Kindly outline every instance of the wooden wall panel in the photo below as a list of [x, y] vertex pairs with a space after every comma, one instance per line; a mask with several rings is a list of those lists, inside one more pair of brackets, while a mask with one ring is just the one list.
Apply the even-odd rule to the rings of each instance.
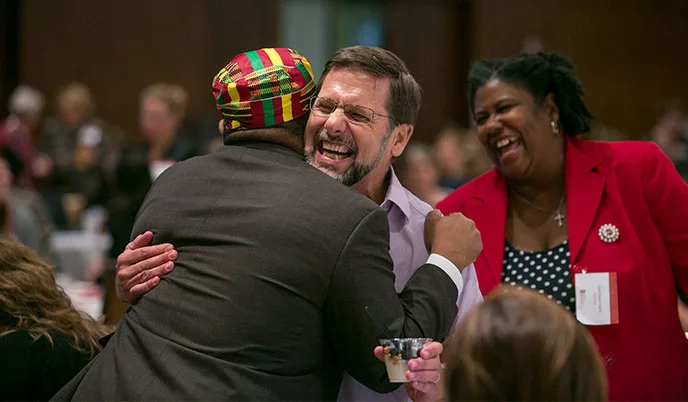
[[[403, 58], [424, 89], [424, 101], [415, 138], [429, 141], [448, 120], [468, 124], [465, 96], [466, 77], [470, 61], [488, 57], [512, 55], [520, 51], [526, 37], [538, 36], [547, 50], [560, 50], [572, 58], [588, 91], [587, 102], [599, 122], [619, 128], [636, 138], [651, 128], [663, 102], [676, 98], [688, 107], [688, 54], [685, 43], [688, 38], [688, 4], [685, 0], [630, 1], [618, 0], [430, 0], [386, 0], [384, 13], [386, 46]], [[231, 56], [243, 50], [279, 44], [279, 0], [267, 0], [243, 3], [239, 9], [234, 2], [218, 0], [161, 0], [102, 2], [83, 0], [63, 0], [58, 2], [23, 0], [20, 4], [18, 79], [45, 91], [51, 101], [58, 88], [73, 80], [81, 80], [92, 88], [98, 100], [98, 113], [130, 134], [136, 133], [137, 100], [140, 89], [156, 80], [166, 80], [184, 85], [190, 93], [190, 114], [216, 116], [209, 95], [209, 80]]]
[[385, 10], [386, 35], [385, 39], [386, 47], [395, 53], [405, 61], [409, 69], [423, 89], [423, 103], [414, 135], [414, 140], [431, 141], [443, 125], [452, 122], [467, 124], [466, 88], [465, 81], [467, 70], [470, 41], [470, 33], [468, 28], [469, 2], [449, 0], [409, 0], [389, 2]]
[[18, 83], [17, 59], [18, 55], [18, 21], [19, 4], [18, 0], [4, 0], [0, 2], [0, 118], [3, 118], [8, 112], [7, 103], [9, 95]]
[[[214, 115], [214, 108], [210, 92], [210, 83], [214, 74], [236, 53], [262, 44], [271, 45], [277, 42], [277, 2], [272, 0], [244, 3], [240, 13], [227, 2], [219, 0], [196, 1], [178, 0], [122, 0], [115, 2], [80, 0], [44, 1], [26, 0], [22, 2], [20, 75], [22, 80], [45, 91], [51, 101], [59, 88], [74, 80], [82, 81], [94, 92], [97, 102], [97, 113], [114, 125], [121, 127], [131, 136], [137, 133], [137, 106], [139, 93], [147, 85], [157, 81], [177, 83], [185, 87], [189, 94], [189, 115]], [[258, 14], [262, 15], [258, 20], [245, 16]], [[54, 110], [51, 103], [48, 111]]]
[[653, 125], [662, 105], [669, 99], [680, 99], [685, 108], [688, 104], [688, 53], [686, 45], [688, 38], [688, 2], [681, 0], [634, 1], [612, 0], [519, 0], [474, 0], [471, 15], [471, 29], [473, 33], [472, 60], [513, 55], [519, 53], [526, 38], [531, 35], [539, 37], [546, 50], [560, 51], [571, 58], [587, 91], [586, 102], [596, 118], [596, 123], [618, 128], [632, 138], [637, 138], [645, 134]]

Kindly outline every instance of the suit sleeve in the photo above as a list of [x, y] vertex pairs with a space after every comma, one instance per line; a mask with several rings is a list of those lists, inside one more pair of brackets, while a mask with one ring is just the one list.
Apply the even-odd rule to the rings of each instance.
[[352, 233], [340, 256], [331, 282], [326, 308], [326, 321], [329, 335], [333, 342], [335, 355], [347, 372], [364, 385], [378, 392], [390, 392], [399, 386], [388, 381], [384, 364], [376, 359], [373, 353], [374, 348], [379, 345], [379, 338], [387, 338], [365, 313], [366, 306], [389, 330], [394, 337], [426, 337], [441, 341], [447, 336], [456, 315], [457, 288], [446, 273], [436, 266], [427, 264], [416, 271], [401, 294], [397, 295], [394, 286], [393, 263], [389, 254], [389, 232], [387, 218], [383, 210], [377, 208], [362, 219]]
[[688, 186], [680, 176], [671, 162], [654, 143], [645, 156], [645, 194], [653, 220], [666, 246], [677, 283], [678, 287], [682, 290], [684, 294], [688, 294], [688, 207]]

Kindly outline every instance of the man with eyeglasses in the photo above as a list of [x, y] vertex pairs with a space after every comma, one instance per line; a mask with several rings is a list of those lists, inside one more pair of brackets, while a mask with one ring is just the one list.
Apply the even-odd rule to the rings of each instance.
[[[390, 253], [394, 263], [395, 285], [397, 292], [401, 292], [413, 274], [429, 258], [423, 235], [425, 217], [432, 208], [414, 196], [400, 184], [391, 166], [393, 159], [400, 156], [412, 135], [421, 101], [420, 87], [399, 58], [391, 52], [380, 48], [356, 46], [342, 49], [328, 61], [317, 88], [317, 95], [310, 100], [311, 111], [304, 134], [304, 157], [308, 163], [346, 185], [351, 186], [381, 206], [386, 212], [390, 228]], [[125, 300], [133, 300], [159, 283], [159, 276], [172, 269], [172, 262], [156, 246], [140, 248], [151, 239], [148, 235], [137, 238], [119, 258], [120, 293]], [[339, 395], [339, 400], [408, 400], [404, 388], [389, 394], [379, 394], [361, 384], [349, 375], [345, 375]], [[464, 287], [458, 299], [459, 317], [482, 300], [473, 265], [461, 270]], [[407, 387], [409, 394], [415, 397], [424, 392], [432, 396], [437, 390], [436, 384], [421, 382], [415, 388]], [[463, 246], [460, 239], [456, 239], [457, 247]]]
[[[390, 227], [390, 253], [394, 262], [395, 284], [397, 291], [401, 291], [411, 276], [427, 257], [423, 236], [424, 218], [433, 209], [401, 185], [391, 166], [394, 159], [400, 156], [411, 138], [421, 103], [421, 89], [402, 61], [390, 51], [373, 47], [356, 46], [341, 49], [328, 60], [318, 86], [317, 96], [311, 100], [311, 112], [304, 135], [304, 156], [310, 164], [346, 185], [351, 186], [378, 204], [386, 211]], [[389, 394], [379, 394], [365, 387], [348, 375], [343, 380], [339, 400], [399, 401], [408, 399], [401, 389]], [[458, 300], [459, 318], [482, 300], [473, 264], [462, 270], [464, 288]], [[423, 388], [429, 393], [435, 391], [430, 384]], [[408, 388], [411, 396], [419, 391]], [[459, 244], [463, 239], [455, 239]]]

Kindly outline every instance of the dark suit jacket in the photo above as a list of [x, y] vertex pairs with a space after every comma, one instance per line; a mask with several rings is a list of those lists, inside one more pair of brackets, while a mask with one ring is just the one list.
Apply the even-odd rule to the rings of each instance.
[[[617, 272], [619, 324], [588, 327], [595, 339], [604, 360], [609, 380], [610, 400], [688, 400], [688, 343], [680, 326], [677, 309], [677, 286], [688, 292], [688, 188], [665, 155], [654, 144], [641, 142], [601, 143], [569, 138], [566, 145], [565, 164], [568, 233], [570, 252], [571, 276], [583, 272]], [[485, 295], [501, 283], [508, 195], [505, 180], [497, 171], [493, 170], [454, 192], [437, 205], [443, 213], [460, 212], [474, 220], [481, 233], [484, 247], [475, 264], [481, 290]], [[603, 224], [614, 224], [621, 233], [617, 242], [604, 243], [597, 234]]]
[[164, 172], [154, 184], [138, 215], [133, 234], [153, 229], [156, 242], [172, 242], [180, 253], [174, 271], [126, 313], [112, 339], [98, 357], [54, 399], [125, 400], [197, 399], [208, 400], [336, 400], [343, 368], [364, 384], [382, 393], [397, 388], [388, 382], [384, 365], [372, 355], [381, 335], [363, 311], [367, 304], [396, 336], [423, 336], [441, 339], [448, 333], [456, 312], [457, 289], [446, 274], [432, 264], [418, 270], [402, 294], [395, 294], [391, 259], [388, 253], [388, 230], [386, 214], [371, 201], [306, 164], [298, 153], [279, 145], [255, 142], [226, 146], [213, 154], [178, 163]]
[[[106, 205], [108, 212], [108, 227], [112, 240], [110, 252], [110, 258], [116, 258], [125, 248], [128, 242], [134, 222], [141, 205], [152, 185], [152, 181], [149, 166], [148, 155], [149, 147], [145, 145], [130, 145], [123, 150], [115, 170], [114, 180], [110, 184]], [[196, 145], [189, 138], [178, 137], [170, 146], [163, 155], [164, 160], [175, 161], [183, 161], [199, 154]]]

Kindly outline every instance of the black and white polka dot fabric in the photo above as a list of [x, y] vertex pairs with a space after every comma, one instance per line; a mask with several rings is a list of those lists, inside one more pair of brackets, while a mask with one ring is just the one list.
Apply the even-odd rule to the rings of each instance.
[[569, 310], [575, 313], [575, 293], [570, 272], [570, 254], [567, 240], [560, 245], [551, 249], [538, 252], [527, 252], [515, 249], [506, 242], [504, 253], [502, 283], [518, 285], [532, 289], [546, 295]]

